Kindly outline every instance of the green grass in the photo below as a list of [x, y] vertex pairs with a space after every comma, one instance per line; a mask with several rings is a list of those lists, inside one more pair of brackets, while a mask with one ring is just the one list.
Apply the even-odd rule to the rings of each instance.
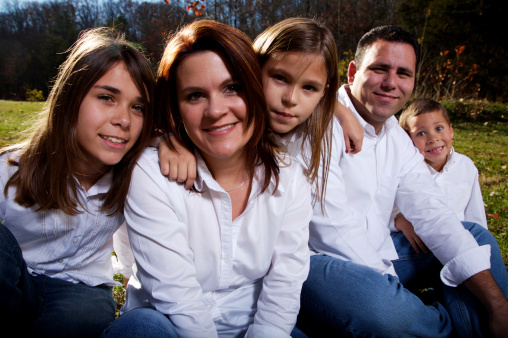
[[487, 215], [489, 229], [494, 235], [498, 241], [505, 264], [508, 266], [508, 240], [507, 236], [508, 214], [508, 124], [497, 122], [471, 123], [461, 122], [454, 125], [455, 136], [454, 141], [454, 146], [457, 151], [470, 157], [474, 162], [480, 173], [479, 179]]
[[41, 110], [44, 102], [33, 102], [11, 101], [0, 100], [0, 147], [2, 147], [17, 143], [22, 136], [20, 133], [31, 126], [37, 112]]

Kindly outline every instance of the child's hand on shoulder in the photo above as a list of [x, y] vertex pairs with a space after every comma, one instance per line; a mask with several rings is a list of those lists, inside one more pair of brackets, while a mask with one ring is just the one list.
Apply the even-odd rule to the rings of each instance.
[[346, 153], [353, 154], [359, 153], [361, 151], [363, 140], [364, 134], [364, 130], [362, 126], [358, 121], [353, 114], [351, 110], [346, 107], [339, 102], [337, 102], [336, 108], [334, 114], [339, 118], [343, 132], [345, 141], [346, 149]]
[[180, 183], [184, 183], [186, 189], [189, 190], [192, 186], [196, 177], [196, 160], [194, 154], [188, 150], [185, 146], [181, 145], [173, 135], [170, 135], [169, 138], [165, 138], [158, 146], [159, 160], [161, 172], [164, 176], [168, 176], [169, 180], [175, 180]]

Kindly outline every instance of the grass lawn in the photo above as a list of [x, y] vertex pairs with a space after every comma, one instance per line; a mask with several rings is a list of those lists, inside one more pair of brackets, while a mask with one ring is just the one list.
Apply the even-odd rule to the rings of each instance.
[[32, 120], [36, 115], [36, 113], [42, 108], [43, 104], [42, 102], [33, 102], [11, 101], [0, 100], [0, 148], [17, 142], [21, 137], [20, 132], [21, 132], [32, 125]]
[[505, 264], [508, 266], [508, 240], [507, 236], [508, 218], [508, 124], [504, 123], [487, 123], [458, 123], [453, 126], [455, 134], [454, 142], [454, 146], [457, 151], [470, 157], [474, 162], [480, 173], [479, 179], [487, 215], [489, 230], [494, 234], [498, 241]]
[[[508, 123], [458, 123], [453, 125], [455, 133], [454, 147], [457, 151], [470, 157], [474, 162], [480, 173], [480, 182], [490, 231], [494, 234], [498, 241], [505, 264], [508, 266], [508, 241], [507, 236], [508, 212]], [[7, 101], [0, 100], [0, 147], [15, 143], [19, 140], [19, 132], [31, 125], [30, 121], [38, 110], [42, 108], [42, 103], [21, 102]], [[114, 292], [115, 298], [120, 305], [123, 301], [124, 292], [123, 287], [115, 287]], [[121, 275], [114, 276], [118, 281], [122, 281]]]

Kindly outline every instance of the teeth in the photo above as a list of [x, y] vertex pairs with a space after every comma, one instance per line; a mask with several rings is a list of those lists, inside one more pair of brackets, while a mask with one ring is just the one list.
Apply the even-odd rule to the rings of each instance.
[[444, 147], [442, 146], [440, 147], [439, 147], [428, 150], [428, 152], [435, 152], [440, 150]]
[[234, 125], [235, 124], [231, 124], [220, 128], [215, 129], [211, 128], [210, 131], [220, 131], [228, 129], [233, 127]]
[[124, 143], [127, 141], [113, 137], [103, 136], [101, 136], [103, 139], [108, 140], [114, 143]]

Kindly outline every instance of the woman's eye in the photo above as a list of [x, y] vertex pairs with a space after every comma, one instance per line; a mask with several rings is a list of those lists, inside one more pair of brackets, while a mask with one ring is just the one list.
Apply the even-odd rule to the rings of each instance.
[[199, 92], [194, 92], [192, 93], [191, 93], [187, 96], [187, 100], [190, 101], [196, 101], [200, 99], [201, 97], [202, 99], [202, 94]]
[[309, 85], [305, 86], [304, 85], [303, 89], [309, 91], [316, 91], [316, 87]]
[[240, 92], [241, 90], [241, 86], [237, 84], [233, 84], [226, 86], [225, 90], [227, 92], [225, 93], [235, 94]]
[[143, 114], [145, 113], [145, 107], [142, 105], [135, 105], [134, 104], [133, 109]]
[[279, 75], [275, 74], [277, 75], [273, 75], [273, 78], [278, 81], [285, 82], [287, 82], [286, 78], [283, 76]]
[[113, 101], [113, 99], [110, 95], [100, 94], [102, 95], [98, 95], [98, 98], [101, 100], [111, 102], [109, 101]]

